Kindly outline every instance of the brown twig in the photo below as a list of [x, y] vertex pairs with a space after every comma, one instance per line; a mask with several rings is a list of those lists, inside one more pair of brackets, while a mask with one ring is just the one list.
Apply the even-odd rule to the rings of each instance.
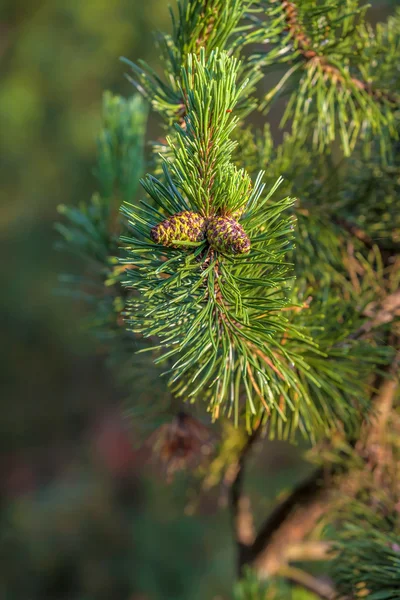
[[[337, 477], [340, 472], [342, 476], [341, 485], [345, 486], [352, 478], [352, 473], [345, 471], [343, 465], [332, 464], [325, 467], [317, 469], [296, 487], [283, 501], [278, 504], [262, 525], [251, 547], [246, 550], [245, 561], [254, 567], [262, 578], [273, 574], [282, 573], [282, 568], [291, 560], [305, 559], [306, 552], [301, 559], [301, 543], [308, 534], [312, 531], [319, 520], [331, 508], [333, 486], [337, 486]], [[388, 378], [383, 378], [380, 384], [379, 390], [373, 400], [376, 416], [369, 424], [365, 424], [366, 432], [363, 437], [364, 441], [363, 456], [367, 459], [371, 457], [365, 452], [365, 448], [377, 444], [377, 436], [382, 439], [383, 431], [390, 413], [394, 396], [398, 385], [398, 369], [400, 361], [400, 351], [387, 371]], [[321, 560], [328, 547], [318, 548], [318, 554]], [[357, 446], [356, 440], [352, 445]]]
[[369, 424], [365, 428], [365, 433], [359, 444], [363, 446], [362, 452], [376, 455], [376, 462], [379, 462], [381, 450], [385, 442], [385, 433], [387, 424], [393, 407], [393, 403], [399, 382], [400, 350], [398, 350], [387, 373], [387, 377], [382, 382], [379, 392], [374, 399], [374, 415]]
[[358, 339], [364, 335], [370, 332], [374, 329], [382, 325], [387, 324], [393, 321], [395, 317], [400, 315], [400, 290], [398, 290], [387, 296], [380, 304], [378, 308], [374, 305], [369, 307], [369, 315], [371, 318], [355, 331], [349, 335], [347, 339], [352, 340]]
[[[243, 495], [243, 481], [245, 464], [249, 453], [259, 433], [259, 427], [248, 439], [242, 451], [236, 466], [230, 492], [233, 529], [238, 552], [238, 573], [240, 577], [246, 565], [250, 565], [261, 578], [277, 575], [295, 583], [314, 593], [322, 599], [331, 600], [336, 597], [334, 587], [291, 565], [291, 561], [326, 560], [331, 549], [329, 543], [318, 541], [304, 541], [317, 524], [321, 517], [329, 511], [332, 505], [334, 490], [362, 485], [362, 477], [354, 477], [353, 472], [342, 465], [334, 463], [317, 469], [296, 487], [283, 501], [279, 503], [267, 518], [255, 537], [253, 531], [253, 522], [248, 498]], [[400, 361], [400, 350], [387, 371], [387, 378], [379, 375], [379, 390], [373, 400], [375, 411], [375, 418], [370, 422], [365, 424], [366, 433], [361, 439], [365, 441], [363, 447], [356, 440], [351, 443], [367, 461], [371, 461], [371, 457], [379, 460], [379, 449], [391, 410], [398, 383], [398, 372]], [[341, 478], [337, 479], [340, 472]]]
[[[353, 481], [353, 474], [340, 464], [332, 464], [317, 469], [296, 487], [283, 501], [279, 503], [267, 518], [253, 540], [252, 522], [248, 498], [243, 496], [243, 481], [245, 464], [249, 453], [259, 433], [258, 428], [248, 439], [238, 460], [231, 487], [231, 504], [233, 528], [238, 551], [238, 572], [240, 577], [245, 565], [250, 565], [255, 569], [261, 578], [273, 575], [279, 575], [312, 591], [322, 598], [330, 600], [334, 597], [334, 591], [331, 586], [290, 565], [290, 561], [301, 560], [325, 560], [330, 549], [329, 543], [303, 540], [313, 530], [323, 514], [329, 512], [333, 499], [332, 493], [338, 485], [337, 475], [341, 473], [339, 486], [344, 488]], [[369, 447], [375, 455], [387, 423], [398, 384], [398, 370], [400, 362], [400, 350], [388, 370], [387, 377], [381, 378], [378, 392], [372, 401], [376, 412], [375, 418], [370, 422], [365, 424], [364, 446], [360, 449], [360, 442], [354, 441], [353, 444], [367, 460], [372, 457], [364, 450]], [[363, 478], [356, 478], [355, 485], [360, 485]]]
[[278, 572], [278, 575], [304, 588], [313, 593], [323, 600], [333, 600], [336, 596], [334, 588], [330, 584], [319, 579], [300, 569], [287, 565], [283, 565]]
[[200, 22], [204, 23], [203, 30], [199, 36], [196, 40], [196, 49], [198, 53], [201, 48], [205, 46], [212, 31], [214, 27], [215, 21], [218, 13], [215, 7], [209, 12], [209, 16], [208, 21], [206, 11], [208, 8], [208, 4], [207, 0], [205, 0], [204, 5], [204, 9], [200, 16]]
[[296, 544], [294, 543], [290, 545], [285, 555], [288, 561], [298, 561], [302, 562], [309, 561], [322, 561], [327, 560], [328, 556], [332, 556], [332, 543], [320, 540], [309, 540], [311, 541], [306, 541]]
[[324, 511], [326, 500], [326, 486], [324, 486], [324, 472], [323, 468], [318, 468], [304, 480], [296, 486], [286, 499], [279, 503], [263, 523], [253, 544], [248, 553], [249, 561], [263, 577], [277, 572], [281, 565], [287, 562], [286, 553], [290, 545], [297, 544], [302, 541], [307, 533], [312, 529]]
[[332, 217], [333, 222], [349, 233], [354, 237], [363, 243], [367, 248], [372, 249], [376, 245], [371, 237], [364, 231], [356, 225], [341, 217]]

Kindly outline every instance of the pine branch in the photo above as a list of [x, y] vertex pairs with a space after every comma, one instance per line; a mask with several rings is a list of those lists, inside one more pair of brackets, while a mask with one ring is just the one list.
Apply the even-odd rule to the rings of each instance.
[[[345, 155], [349, 155], [361, 138], [386, 154], [396, 134], [400, 14], [372, 33], [356, 1], [265, 1], [267, 19], [250, 30], [242, 18], [252, 9], [249, 0], [181, 0], [173, 17], [173, 34], [159, 37], [165, 73], [164, 79], [143, 63], [131, 64], [135, 85], [169, 126], [175, 126], [160, 149], [159, 173], [149, 175], [141, 182], [150, 199], [136, 204], [134, 199], [142, 158], [145, 108], [138, 98], [126, 102], [108, 97], [105, 128], [99, 140], [98, 195], [78, 209], [61, 208], [70, 223], [57, 225], [66, 242], [95, 266], [96, 286], [81, 277], [78, 282], [93, 308], [94, 326], [114, 342], [110, 357], [124, 382], [141, 371], [158, 382], [158, 365], [164, 365], [174, 397], [203, 403], [214, 419], [226, 414], [237, 426], [242, 418], [249, 436], [231, 470], [230, 505], [240, 575], [249, 564], [263, 577], [279, 576], [300, 585], [323, 598], [333, 598], [333, 589], [289, 564], [297, 560], [324, 560], [331, 545], [305, 539], [332, 506], [337, 488], [362, 489], [362, 475], [370, 471], [376, 484], [383, 482], [382, 467], [387, 449], [382, 442], [393, 409], [399, 354], [382, 382], [377, 375], [373, 417], [366, 418], [360, 440], [359, 427], [364, 412], [370, 415], [371, 373], [390, 359], [390, 343], [368, 335], [379, 327], [393, 330], [388, 341], [395, 340], [393, 322], [400, 312], [399, 280], [389, 272], [397, 230], [389, 231], [395, 221], [398, 193], [398, 165], [383, 168], [379, 158], [371, 175], [360, 153], [359, 162], [341, 161], [342, 171], [324, 152], [339, 133]], [[243, 492], [245, 468], [253, 446], [267, 423], [270, 437], [291, 438], [298, 431], [312, 440], [340, 429], [342, 454], [334, 447], [335, 456], [301, 482], [272, 511], [255, 536], [249, 498]], [[258, 137], [237, 127], [255, 105], [251, 96], [263, 68], [280, 63], [288, 66], [278, 85], [268, 93], [265, 105], [289, 89], [292, 93], [282, 124], [292, 119], [292, 133], [275, 152], [267, 127]], [[187, 465], [204, 443], [202, 427], [180, 412], [178, 418], [158, 431], [158, 450], [172, 469]], [[334, 222], [371, 249], [364, 270], [355, 252], [347, 263]], [[385, 574], [391, 573], [390, 560], [398, 562], [397, 542], [380, 535], [374, 536], [374, 552], [382, 551]], [[243, 45], [266, 38], [272, 49], [250, 62], [237, 60]], [[110, 257], [117, 249], [117, 235], [123, 227], [117, 212], [122, 197], [129, 231], [122, 237], [124, 257], [118, 267]], [[343, 545], [339, 548], [345, 565], [336, 564], [340, 582], [354, 576], [351, 552]], [[349, 540], [370, 560], [373, 554], [358, 530], [349, 532]], [[381, 236], [393, 240], [381, 268], [374, 238]], [[298, 186], [301, 203], [288, 196], [276, 201], [277, 190], [291, 192]], [[137, 349], [152, 351], [152, 362], [132, 353]], [[379, 577], [364, 571], [362, 576], [375, 586]], [[122, 310], [130, 332], [122, 328]], [[282, 184], [282, 173], [294, 180]], [[267, 176], [258, 171], [268, 163]]]
[[[253, 418], [257, 420], [276, 406], [278, 414], [283, 414], [275, 399], [295, 392], [299, 379], [289, 363], [296, 360], [287, 341], [288, 335], [304, 348], [310, 343], [306, 335], [294, 327], [279, 309], [287, 305], [284, 296], [285, 275], [289, 267], [283, 257], [289, 246], [292, 227], [291, 220], [280, 216], [283, 209], [293, 202], [289, 198], [273, 204], [268, 201], [279, 185], [279, 179], [265, 198], [261, 198], [263, 188], [260, 175], [253, 186], [247, 173], [233, 165], [231, 158], [235, 145], [230, 136], [238, 120], [234, 113], [241, 89], [236, 83], [239, 63], [225, 54], [212, 53], [207, 60], [203, 51], [200, 58], [188, 57], [188, 69], [182, 72], [182, 91], [187, 112], [184, 128], [176, 127], [177, 139], [167, 138], [174, 158], [163, 161], [165, 184], [150, 175], [142, 184], [158, 208], [143, 203], [142, 207], [125, 206], [124, 210], [134, 236], [125, 239], [128, 255], [125, 263], [137, 265], [135, 270], [127, 270], [126, 286], [140, 292], [141, 296], [130, 303], [129, 312], [132, 329], [149, 337], [157, 334], [166, 353], [159, 360], [175, 357], [170, 373], [174, 392], [181, 396], [195, 397], [199, 394], [207, 400], [215, 419], [225, 409], [238, 421], [242, 408], [238, 397], [245, 392], [247, 425], [250, 431]], [[296, 412], [302, 407], [288, 399], [288, 408]], [[307, 378], [307, 368], [300, 363], [299, 368]], [[281, 341], [284, 333], [286, 337], [284, 348]], [[243, 226], [236, 221], [234, 215], [238, 216]], [[161, 221], [164, 212], [168, 217]]]
[[[259, 418], [270, 418], [270, 431], [281, 437], [290, 437], [298, 427], [307, 435], [314, 435], [322, 429], [326, 432], [351, 416], [358, 420], [366, 382], [359, 375], [370, 371], [370, 362], [386, 360], [380, 347], [367, 355], [361, 345], [354, 344], [351, 357], [346, 347], [337, 347], [337, 340], [345, 338], [346, 330], [337, 329], [335, 315], [326, 304], [329, 297], [321, 291], [306, 315], [289, 313], [281, 309], [298, 304], [299, 290], [293, 287], [291, 301], [285, 296], [289, 288], [289, 264], [285, 259], [292, 235], [293, 220], [281, 213], [294, 202], [289, 198], [276, 202], [269, 201], [280, 183], [280, 178], [263, 199], [260, 174], [252, 185], [249, 174], [233, 165], [232, 156], [236, 144], [231, 135], [238, 121], [234, 111], [242, 89], [236, 84], [240, 63], [224, 54], [213, 53], [207, 60], [203, 51], [200, 58], [192, 57], [182, 75], [182, 91], [186, 108], [185, 127], [176, 127], [177, 137], [168, 139], [172, 157], [163, 157], [164, 182], [149, 175], [142, 183], [155, 205], [125, 206], [123, 210], [134, 236], [125, 238], [127, 257], [123, 262], [137, 267], [126, 271], [125, 287], [141, 293], [129, 305], [127, 313], [132, 331], [151, 337], [158, 336], [162, 353], [157, 362], [169, 361], [170, 382], [174, 393], [185, 398], [203, 397], [215, 419], [224, 411], [237, 422], [245, 415], [248, 431]], [[327, 311], [330, 315], [331, 330], [324, 325]], [[349, 315], [340, 314], [342, 322], [352, 324]], [[343, 309], [334, 304], [333, 311]], [[324, 330], [318, 323], [323, 318]]]
[[[97, 180], [97, 190], [89, 200], [80, 202], [77, 206], [60, 206], [59, 211], [63, 216], [63, 221], [55, 224], [61, 238], [56, 247], [78, 256], [81, 265], [79, 274], [64, 274], [59, 276], [60, 285], [59, 292], [81, 303], [86, 311], [81, 324], [90, 332], [121, 387], [130, 395], [140, 386], [147, 388], [151, 383], [155, 399], [154, 410], [165, 410], [166, 401], [169, 397], [159, 376], [161, 371], [142, 355], [135, 354], [146, 344], [126, 330], [122, 316], [129, 293], [119, 285], [124, 276], [125, 266], [118, 266], [115, 256], [118, 252], [118, 236], [125, 226], [119, 212], [122, 201], [134, 202], [144, 166], [144, 139], [147, 121], [148, 107], [138, 94], [127, 100], [105, 91], [103, 98], [102, 115], [102, 127], [97, 140], [97, 159], [94, 172]], [[143, 409], [136, 407], [129, 412], [131, 416]]]
[[83, 260], [95, 261], [101, 270], [110, 275], [112, 268], [108, 259], [117, 251], [117, 240], [120, 230], [119, 208], [123, 200], [132, 202], [135, 197], [143, 167], [143, 146], [148, 110], [140, 96], [136, 95], [127, 101], [106, 91], [103, 97], [103, 106], [102, 111], [103, 121], [102, 128], [97, 140], [97, 161], [95, 172], [98, 183], [98, 190], [88, 202], [75, 206], [59, 206], [58, 211], [65, 216], [67, 224], [56, 223], [56, 228], [61, 234], [66, 243], [57, 246], [78, 253]]
[[[341, 595], [372, 598], [370, 600], [394, 600], [398, 597], [400, 582], [400, 539], [393, 529], [398, 530], [398, 523], [393, 519], [380, 516], [380, 523], [375, 514], [369, 513], [367, 507], [361, 504], [358, 509], [363, 509], [365, 515], [347, 516], [348, 520], [341, 524], [342, 529], [335, 544], [336, 556], [329, 566], [331, 575], [337, 583], [337, 590]], [[357, 561], [353, 560], [356, 555]], [[354, 505], [350, 508], [355, 509]], [[367, 520], [371, 519], [372, 523]]]
[[[172, 34], [159, 33], [158, 38], [165, 78], [163, 79], [143, 61], [135, 63], [125, 58], [121, 58], [132, 70], [133, 76], [126, 77], [150, 103], [155, 111], [162, 116], [169, 127], [176, 123], [184, 127], [186, 112], [185, 100], [182, 96], [181, 67], [187, 67], [187, 58], [192, 55], [199, 56], [202, 50], [207, 57], [215, 50], [221, 51], [226, 50], [230, 53], [235, 49], [235, 55], [246, 40], [244, 33], [247, 27], [241, 23], [246, 12], [250, 10], [251, 0], [233, 0], [229, 2], [222, 0], [178, 0], [176, 15], [171, 9]], [[249, 84], [246, 88], [246, 92], [236, 110], [244, 117], [255, 108], [255, 103], [249, 97], [261, 75], [257, 67], [251, 67], [241, 74], [241, 80], [249, 78]]]
[[[393, 47], [393, 30], [398, 28], [397, 21], [389, 20], [385, 27], [380, 27], [375, 37], [365, 23], [365, 7], [359, 7], [357, 1], [317, 3], [306, 0], [300, 3], [266, 0], [265, 5], [267, 21], [257, 23], [260, 31], [259, 40], [271, 44], [273, 49], [256, 55], [253, 60], [264, 67], [282, 63], [289, 66], [278, 84], [266, 95], [263, 107], [267, 109], [271, 101], [287, 90], [292, 93], [280, 126], [292, 121], [293, 132], [298, 135], [311, 129], [314, 146], [321, 153], [339, 135], [344, 153], [348, 157], [354, 149], [359, 137], [370, 144], [373, 134], [379, 134], [382, 154], [386, 156], [390, 151], [390, 137], [396, 138], [394, 113], [400, 102], [400, 97], [389, 89], [376, 68], [377, 57], [385, 45], [394, 67], [397, 47]], [[364, 64], [360, 62], [360, 49], [369, 59]], [[384, 86], [379, 88], [379, 80]]]
[[[281, 566], [286, 564], [290, 556], [290, 548], [292, 544], [296, 545], [300, 542], [312, 531], [319, 520], [330, 508], [332, 504], [332, 492], [335, 488], [336, 477], [340, 474], [341, 485], [345, 486], [347, 481], [353, 481], [353, 475], [351, 469], [352, 465], [349, 461], [347, 464], [333, 463], [317, 469], [309, 476], [297, 485], [286, 499], [279, 503], [261, 526], [253, 544], [247, 552], [247, 563], [253, 566], [261, 576], [267, 576], [279, 572]], [[373, 405], [378, 416], [365, 426], [367, 432], [365, 438], [366, 444], [362, 452], [363, 456], [368, 456], [366, 449], [376, 443], [377, 431], [382, 440], [382, 431], [385, 425], [398, 385], [398, 373], [399, 355], [398, 353], [388, 371], [388, 375], [391, 379], [384, 379], [378, 392], [373, 401]]]
[[[338, 219], [348, 223], [362, 230], [372, 241], [374, 245], [379, 247], [383, 255], [389, 257], [399, 252], [399, 244], [400, 220], [397, 208], [397, 200], [399, 193], [399, 168], [397, 143], [393, 142], [392, 147], [394, 161], [389, 165], [382, 164], [377, 146], [369, 159], [359, 155], [354, 156], [347, 166], [346, 171], [352, 176], [342, 175], [343, 183], [340, 190], [332, 200], [330, 210], [333, 220]], [[368, 238], [364, 237], [363, 243], [368, 242]]]
[[347, 81], [339, 68], [329, 63], [329, 58], [321, 54], [308, 36], [298, 18], [298, 11], [295, 3], [287, 0], [279, 0], [281, 4], [285, 17], [286, 25], [286, 30], [290, 35], [291, 38], [296, 44], [297, 49], [305, 61], [311, 61], [318, 63], [325, 76], [332, 81], [333, 84], [344, 86], [350, 81], [353, 86], [358, 89], [364, 91], [379, 101], [385, 99], [396, 106], [399, 104], [399, 98], [393, 96], [387, 92], [372, 87], [371, 84], [352, 76]]
[[[243, 494], [243, 487], [246, 464], [254, 444], [259, 438], [262, 428], [258, 427], [247, 438], [234, 469], [234, 475], [230, 488], [230, 502], [232, 521], [232, 526], [237, 552], [239, 577], [243, 576], [243, 569], [249, 564], [257, 567], [253, 562], [253, 556], [257, 551], [257, 544], [261, 546], [264, 535], [272, 536], [274, 530], [279, 528], [278, 520], [282, 522], [299, 502], [303, 502], [309, 494], [311, 498], [315, 493], [315, 486], [319, 484], [319, 475], [314, 474], [308, 481], [301, 484], [284, 507], [280, 505], [280, 515], [273, 514], [268, 522], [259, 533], [255, 542], [250, 503], [250, 499]], [[317, 560], [326, 560], [330, 546], [328, 543], [318, 542], [305, 542], [297, 544], [291, 539], [285, 550], [284, 559], [274, 556], [278, 570], [276, 574], [295, 581], [281, 570], [289, 567], [282, 566], [287, 561], [298, 560], [302, 561]], [[309, 585], [312, 581], [316, 587], [319, 582], [304, 572]], [[276, 571], [268, 567], [268, 577]], [[320, 590], [328, 589], [321, 584]], [[302, 583], [299, 579], [297, 583], [304, 585], [305, 578]], [[257, 568], [258, 573], [262, 574], [262, 569]], [[308, 585], [306, 589], [312, 589]]]

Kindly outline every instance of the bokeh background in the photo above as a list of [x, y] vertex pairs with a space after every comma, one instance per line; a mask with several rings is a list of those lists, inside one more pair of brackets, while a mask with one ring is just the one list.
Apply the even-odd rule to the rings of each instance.
[[[81, 306], [55, 293], [58, 273], [74, 268], [71, 257], [55, 252], [57, 204], [75, 203], [89, 198], [95, 187], [93, 170], [104, 88], [128, 97], [134, 89], [124, 77], [125, 66], [117, 60], [120, 55], [159, 64], [152, 31], [170, 27], [166, 0], [2, 0], [0, 8], [0, 200], [1, 283], [0, 306], [1, 335], [0, 354], [0, 597], [9, 600], [201, 600], [230, 598], [234, 561], [227, 511], [212, 497], [203, 502], [195, 516], [187, 513], [191, 490], [184, 475], [170, 486], [150, 468], [137, 440], [136, 425], [123, 415], [121, 395], [90, 337], [80, 327]], [[249, 484], [260, 508], [267, 508], [275, 490], [298, 474], [294, 450], [276, 443], [261, 455], [251, 471]], [[386, 16], [386, 3], [377, 3], [373, 19]], [[151, 118], [148, 139], [156, 137], [158, 123]]]

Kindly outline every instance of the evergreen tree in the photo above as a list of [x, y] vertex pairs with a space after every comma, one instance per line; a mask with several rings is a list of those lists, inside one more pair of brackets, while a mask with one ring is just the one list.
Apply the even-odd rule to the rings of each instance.
[[[172, 18], [172, 33], [157, 37], [165, 71], [162, 77], [145, 64], [124, 60], [130, 67], [129, 79], [163, 121], [164, 135], [152, 144], [152, 155], [144, 170], [143, 150], [147, 105], [137, 94], [128, 101], [105, 94], [103, 128], [98, 145], [98, 193], [77, 208], [62, 206], [63, 222], [57, 225], [67, 248], [81, 254], [86, 275], [64, 278], [71, 293], [89, 301], [89, 325], [106, 346], [109, 362], [126, 390], [130, 414], [146, 429], [155, 429], [148, 441], [170, 477], [177, 469], [190, 467], [202, 490], [222, 481], [229, 489], [232, 526], [238, 553], [238, 583], [233, 594], [238, 598], [366, 598], [386, 600], [400, 598], [400, 492], [398, 466], [398, 416], [395, 405], [399, 359], [400, 269], [400, 235], [398, 138], [400, 10], [374, 29], [369, 23], [367, 8], [354, 0], [289, 2], [285, 0], [180, 0]], [[308, 459], [316, 468], [281, 499], [256, 531], [248, 499], [243, 489], [244, 472], [250, 452], [268, 438], [288, 439], [296, 444], [303, 435], [310, 443]], [[271, 105], [283, 96], [282, 141], [276, 143], [267, 125]], [[250, 123], [257, 110], [262, 114], [266, 125], [259, 131]], [[313, 560], [323, 561], [322, 576], [314, 575]], [[137, 393], [139, 387], [148, 391], [145, 401]], [[279, 82], [271, 75], [272, 69], [279, 69]], [[142, 175], [139, 201], [136, 193]]]

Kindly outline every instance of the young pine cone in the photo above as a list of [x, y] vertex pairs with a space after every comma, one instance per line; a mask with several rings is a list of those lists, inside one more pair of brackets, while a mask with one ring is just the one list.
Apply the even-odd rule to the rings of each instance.
[[184, 247], [184, 244], [175, 245], [173, 241], [186, 242], [200, 242], [205, 239], [206, 229], [206, 220], [199, 214], [192, 211], [182, 211], [171, 216], [155, 226], [151, 230], [150, 235], [153, 241], [164, 246], [178, 248]]
[[233, 217], [228, 217], [216, 216], [208, 221], [207, 234], [207, 238], [211, 247], [218, 251], [228, 254], [245, 254], [249, 252], [251, 244], [250, 240], [243, 228]]

